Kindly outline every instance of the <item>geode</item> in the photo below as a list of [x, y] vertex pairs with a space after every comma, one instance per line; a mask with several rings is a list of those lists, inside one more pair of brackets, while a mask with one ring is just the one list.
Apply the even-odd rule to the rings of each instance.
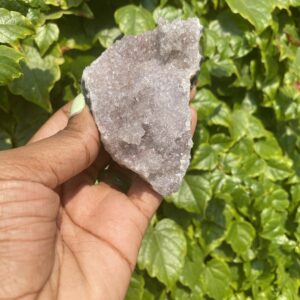
[[84, 70], [82, 81], [83, 92], [92, 112], [101, 135], [103, 145], [114, 161], [138, 174], [151, 185], [153, 189], [163, 196], [168, 195], [178, 190], [189, 163], [192, 144], [191, 121], [191, 113], [189, 107], [191, 78], [199, 69], [200, 62], [199, 41], [202, 29], [197, 18], [192, 18], [185, 21], [181, 20], [176, 20], [170, 23], [160, 21], [156, 30], [137, 36], [130, 36], [124, 37], [109, 48], [103, 54]]

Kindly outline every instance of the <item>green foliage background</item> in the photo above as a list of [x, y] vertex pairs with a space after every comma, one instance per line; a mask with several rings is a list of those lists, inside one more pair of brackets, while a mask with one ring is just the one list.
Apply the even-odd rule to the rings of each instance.
[[194, 139], [193, 157], [190, 167], [179, 192], [167, 198], [161, 206], [144, 239], [137, 266], [127, 296], [128, 300], [155, 299], [300, 299], [300, 154], [299, 124], [300, 106], [300, 0], [145, 0], [141, 1], [111, 0], [0, 0], [0, 149], [6, 149], [24, 144], [33, 133], [52, 113], [80, 92], [80, 79], [83, 68], [123, 34], [137, 34], [154, 28], [160, 15], [166, 19], [198, 17], [206, 29], [201, 42], [204, 55], [196, 99], [193, 104], [197, 108], [199, 121]]

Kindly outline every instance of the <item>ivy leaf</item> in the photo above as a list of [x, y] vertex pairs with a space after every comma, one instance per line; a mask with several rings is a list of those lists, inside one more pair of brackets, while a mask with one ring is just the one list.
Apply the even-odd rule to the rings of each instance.
[[121, 34], [121, 31], [117, 28], [111, 28], [109, 29], [104, 29], [99, 32], [98, 38], [101, 45], [105, 48], [109, 48], [114, 42]]
[[143, 33], [143, 32], [151, 30], [155, 28], [155, 23], [151, 13], [147, 10], [141, 7], [133, 5], [128, 5], [118, 9], [115, 13], [115, 21], [119, 26], [121, 31], [126, 35], [135, 35]]
[[241, 168], [244, 175], [250, 178], [252, 177], [256, 177], [260, 175], [264, 174], [266, 166], [266, 162], [258, 157], [256, 154], [252, 154], [243, 160], [243, 163]]
[[146, 269], [151, 277], [156, 277], [171, 290], [177, 280], [184, 265], [184, 259], [186, 252], [186, 240], [183, 231], [175, 222], [169, 219], [163, 219], [156, 224], [155, 227], [150, 227], [147, 232], [141, 247], [138, 259], [138, 264], [141, 269]]
[[203, 88], [197, 94], [195, 98], [192, 103], [194, 108], [197, 110], [198, 118], [201, 121], [207, 121], [215, 112], [222, 104], [210, 90]]
[[210, 143], [214, 150], [218, 152], [218, 153], [222, 152], [226, 152], [230, 149], [233, 144], [233, 142], [231, 138], [230, 137], [223, 134], [216, 134], [214, 135], [213, 135], [210, 141]]
[[222, 60], [219, 60], [211, 61], [210, 70], [213, 76], [218, 77], [216, 78], [229, 77], [233, 75], [233, 74], [237, 74], [237, 70], [236, 65], [235, 65], [233, 60], [231, 59], [226, 59]]
[[203, 221], [201, 225], [201, 230], [200, 243], [206, 254], [208, 254], [221, 245], [223, 241], [225, 238], [225, 229], [221, 226], [210, 221]]
[[287, 9], [291, 6], [297, 7], [300, 6], [300, 0], [274, 0], [274, 4], [278, 7], [282, 9]]
[[59, 25], [61, 39], [60, 39], [59, 43], [64, 52], [65, 50], [76, 49], [84, 51], [88, 50], [92, 47], [94, 42], [97, 38], [97, 36], [91, 36], [87, 31], [84, 24], [86, 24], [80, 18], [72, 16], [67, 17], [69, 18], [63, 18], [60, 22], [60, 27]]
[[248, 115], [248, 128], [249, 136], [254, 139], [263, 138], [263, 137], [267, 137], [270, 135], [269, 133], [264, 127], [261, 121], [261, 120], [258, 119], [251, 115]]
[[272, 18], [271, 14], [273, 10], [273, 0], [268, 1], [260, 0], [253, 0], [250, 2], [246, 0], [226, 0], [226, 4], [227, 3], [234, 13], [238, 13], [246, 19], [255, 26], [258, 32], [262, 32], [271, 22]]
[[188, 254], [186, 258], [184, 267], [180, 276], [179, 280], [184, 286], [189, 287], [192, 291], [201, 290], [200, 286], [201, 280], [200, 282], [201, 275], [203, 271], [205, 266], [203, 261], [204, 257], [202, 249], [200, 248], [198, 244], [193, 241], [189, 240], [188, 247]]
[[255, 230], [253, 226], [249, 223], [244, 221], [234, 221], [230, 225], [226, 240], [230, 244], [233, 249], [238, 255], [242, 255], [246, 253], [251, 245], [254, 239], [255, 235]]
[[190, 170], [212, 170], [217, 166], [218, 162], [218, 157], [216, 152], [212, 146], [204, 143], [203, 145], [202, 143], [194, 153], [193, 159], [190, 166]]
[[19, 61], [24, 58], [23, 54], [10, 47], [2, 45], [0, 45], [0, 66], [1, 64], [0, 73], [0, 85], [8, 84], [10, 82], [14, 79], [20, 77], [22, 74], [21, 68], [19, 64]]
[[42, 56], [46, 53], [49, 48], [54, 42], [58, 40], [59, 34], [59, 29], [57, 25], [53, 23], [49, 23], [45, 25], [38, 28], [37, 31], [35, 38], [35, 41], [39, 49]]
[[131, 278], [130, 283], [125, 300], [143, 300], [144, 288], [145, 282], [143, 276], [142, 276], [138, 274], [134, 273], [132, 277]]
[[76, 7], [80, 5], [83, 1], [84, 0], [45, 0], [45, 3], [48, 4], [55, 6], [59, 6], [63, 9], [67, 9], [72, 7]]
[[264, 159], [270, 159], [270, 158], [274, 159], [277, 157], [282, 157], [282, 151], [277, 141], [274, 137], [270, 137], [266, 139], [259, 141], [254, 144], [254, 149], [259, 156]]
[[278, 159], [271, 159], [267, 161], [265, 172], [266, 177], [273, 181], [276, 181], [285, 179], [293, 175], [292, 166], [292, 162], [287, 158], [282, 158]]
[[266, 239], [271, 240], [275, 239], [276, 238], [285, 234], [284, 222], [285, 222], [287, 216], [287, 212], [277, 212], [275, 209], [271, 208], [265, 208], [262, 212], [261, 217], [262, 231], [261, 236]]
[[176, 286], [176, 288], [172, 290], [172, 299], [177, 300], [196, 300], [203, 299], [203, 294], [200, 288], [199, 289], [199, 285], [197, 285], [192, 292], [189, 292], [189, 290], [185, 288], [182, 288], [178, 286]]
[[67, 15], [73, 15], [83, 17], [89, 19], [93, 19], [94, 17], [94, 15], [92, 11], [88, 5], [84, 2], [82, 4], [77, 7], [74, 7], [67, 10], [62, 10], [54, 11], [44, 15], [45, 20], [54, 20], [62, 18], [62, 16]]
[[167, 6], [165, 7], [158, 7], [154, 10], [153, 15], [155, 22], [158, 22], [158, 18], [162, 18], [166, 20], [171, 21], [176, 19], [182, 17], [183, 13], [182, 9], [179, 9], [172, 6]]
[[6, 113], [2, 113], [1, 106], [0, 107], [0, 128], [6, 132], [6, 136], [3, 142], [10, 145], [10, 147], [16, 147], [23, 146], [41, 126], [49, 117], [49, 114], [39, 107], [33, 104], [26, 101], [19, 97], [13, 97], [12, 98], [10, 94], [9, 105], [9, 109]]
[[8, 114], [10, 110], [10, 104], [11, 104], [8, 97], [8, 93], [6, 88], [4, 87], [0, 87], [0, 110], [4, 110], [2, 111]]
[[247, 134], [248, 128], [248, 114], [242, 110], [237, 110], [233, 112], [231, 119], [230, 126], [229, 130], [233, 140], [237, 141]]
[[14, 147], [24, 146], [28, 141], [33, 135], [46, 121], [49, 117], [49, 115], [46, 111], [39, 107], [22, 99], [11, 99], [11, 116], [14, 122], [14, 126], [12, 134], [12, 139], [14, 143]]
[[187, 174], [184, 178], [180, 188], [177, 192], [168, 197], [167, 196], [167, 200], [173, 202], [177, 207], [185, 209], [189, 212], [193, 212], [197, 213], [201, 215], [203, 214], [207, 203], [210, 199], [212, 195], [211, 186], [209, 181], [205, 177], [201, 177], [198, 175]]
[[12, 43], [19, 39], [22, 39], [34, 33], [33, 28], [31, 24], [24, 16], [19, 13], [14, 11], [10, 11], [4, 8], [0, 8], [0, 42], [3, 43]]
[[201, 274], [203, 270], [202, 266], [201, 266], [198, 264], [189, 260], [188, 260], [185, 265], [184, 268], [181, 278], [181, 282], [193, 290], [199, 288]]
[[221, 260], [215, 259], [211, 259], [207, 264], [202, 277], [203, 284], [205, 288], [207, 294], [212, 298], [218, 300], [228, 299], [231, 293], [230, 285], [229, 285], [231, 278], [231, 273], [229, 268], [227, 264]]
[[20, 78], [14, 80], [9, 86], [10, 91], [14, 94], [23, 96], [27, 100], [38, 105], [48, 111], [52, 110], [49, 93], [51, 90], [54, 84], [60, 77], [60, 73], [59, 64], [57, 58], [51, 55], [49, 55], [44, 58], [42, 58], [38, 52], [34, 47], [26, 45], [24, 47], [25, 61], [21, 61], [21, 68], [24, 75]]
[[24, 15], [26, 14], [28, 8], [24, 1], [14, 1], [0, 0], [0, 7], [3, 8], [8, 9], [6, 10], [18, 12]]

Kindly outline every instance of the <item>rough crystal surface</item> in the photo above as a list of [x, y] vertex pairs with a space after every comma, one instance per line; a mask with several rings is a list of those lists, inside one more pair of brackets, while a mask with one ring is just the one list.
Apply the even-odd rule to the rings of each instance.
[[133, 171], [150, 183], [154, 190], [163, 195], [167, 195], [177, 191], [189, 164], [192, 143], [191, 124], [191, 117], [188, 104], [190, 95], [190, 79], [198, 71], [201, 57], [199, 51], [199, 41], [202, 28], [197, 18], [193, 18], [185, 21], [177, 20], [170, 23], [162, 21], [154, 31], [137, 36], [127, 36], [118, 41], [83, 71], [82, 81], [83, 91], [92, 111], [105, 148], [115, 161]]

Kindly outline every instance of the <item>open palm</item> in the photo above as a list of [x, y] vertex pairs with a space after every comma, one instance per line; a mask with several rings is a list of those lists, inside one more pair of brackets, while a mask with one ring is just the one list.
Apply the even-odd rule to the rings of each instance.
[[68, 120], [68, 106], [60, 110], [46, 123], [26, 146], [0, 153], [0, 299], [123, 299], [125, 295], [136, 260], [141, 242], [149, 221], [160, 204], [161, 197], [144, 182], [136, 176], [132, 177], [132, 184], [127, 194], [122, 193], [105, 183], [94, 184], [98, 173], [110, 163], [110, 158], [101, 147], [97, 129], [87, 108], [83, 112]]

